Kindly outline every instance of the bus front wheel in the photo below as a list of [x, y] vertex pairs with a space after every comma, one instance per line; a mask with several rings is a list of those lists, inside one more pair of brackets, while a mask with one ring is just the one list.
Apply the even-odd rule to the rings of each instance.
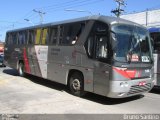
[[24, 65], [21, 61], [19, 64], [18, 70], [19, 76], [24, 77], [25, 76], [24, 69]]
[[79, 73], [75, 72], [77, 73], [73, 73], [70, 78], [69, 83], [69, 87], [71, 94], [75, 95], [76, 96], [81, 97], [85, 95], [84, 88], [83, 76]]

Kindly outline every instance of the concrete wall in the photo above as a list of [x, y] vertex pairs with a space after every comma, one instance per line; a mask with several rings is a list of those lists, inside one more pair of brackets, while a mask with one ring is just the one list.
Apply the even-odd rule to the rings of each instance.
[[150, 10], [141, 12], [128, 14], [120, 16], [121, 18], [125, 19], [138, 23], [147, 27], [157, 27], [159, 26], [160, 28], [160, 9], [156, 9], [158, 10]]

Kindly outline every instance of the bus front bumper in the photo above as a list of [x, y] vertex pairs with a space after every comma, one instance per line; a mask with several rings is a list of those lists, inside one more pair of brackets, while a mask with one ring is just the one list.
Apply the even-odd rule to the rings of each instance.
[[132, 80], [128, 81], [111, 81], [110, 84], [110, 89], [107, 95], [107, 97], [114, 98], [122, 98], [129, 97], [142, 94], [149, 91], [153, 88], [154, 84], [155, 81], [153, 79], [149, 78], [145, 79]]

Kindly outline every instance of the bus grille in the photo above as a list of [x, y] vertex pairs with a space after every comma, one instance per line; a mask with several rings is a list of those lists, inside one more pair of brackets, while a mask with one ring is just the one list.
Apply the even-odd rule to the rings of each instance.
[[130, 91], [129, 90], [128, 95], [130, 95], [143, 92], [149, 91], [151, 88], [151, 84], [149, 83], [143, 86], [135, 85], [136, 86], [131, 86]]

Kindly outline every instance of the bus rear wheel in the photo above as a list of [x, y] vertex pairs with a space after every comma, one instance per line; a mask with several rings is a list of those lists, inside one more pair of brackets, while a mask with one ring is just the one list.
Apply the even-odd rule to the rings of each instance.
[[24, 69], [24, 65], [21, 61], [19, 64], [18, 70], [19, 76], [24, 77], [25, 76]]
[[73, 73], [70, 78], [69, 83], [69, 87], [71, 94], [75, 95], [76, 96], [81, 97], [85, 95], [84, 87], [84, 83], [83, 76], [79, 73], [75, 72], [77, 73]]

